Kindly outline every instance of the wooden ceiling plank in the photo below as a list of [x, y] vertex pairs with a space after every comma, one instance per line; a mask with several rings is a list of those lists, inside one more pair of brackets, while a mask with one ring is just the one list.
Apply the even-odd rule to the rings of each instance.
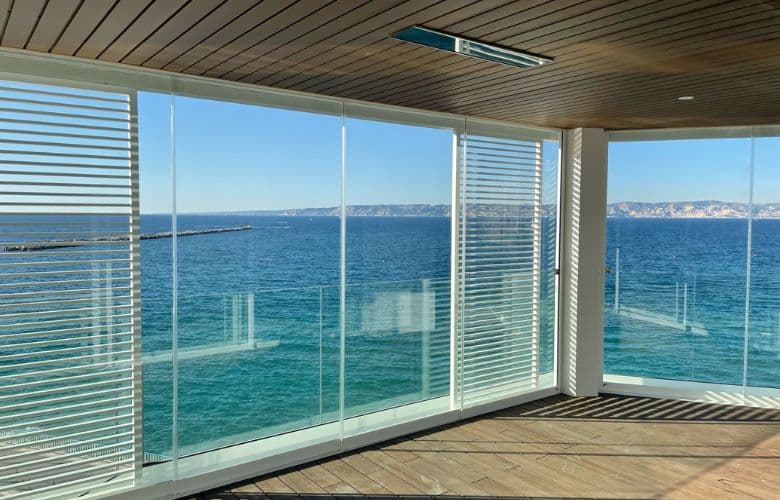
[[[589, 57], [593, 60], [593, 65], [608, 65], [612, 63], [606, 55], [597, 50], [593, 50], [591, 45], [584, 45], [580, 44], [565, 53], [552, 53], [557, 58], [553, 63], [528, 70], [519, 70], [515, 68], [501, 66], [498, 71], [487, 74], [469, 74], [454, 76], [448, 80], [453, 87], [463, 83], [463, 92], [478, 92], [486, 83], [498, 87], [502, 82], [506, 82], [508, 87], [514, 88], [518, 83], [518, 79], [522, 79], [522, 84], [527, 84], [536, 80], [549, 77], [551, 73], [559, 73], [569, 68], [578, 66], [580, 62]], [[636, 25], [628, 32], [634, 35], [630, 38], [625, 38], [626, 30], [612, 30], [611, 36], [607, 35], [603, 39], [613, 44], [622, 40], [622, 44], [628, 44], [633, 39], [657, 35], [658, 30], [648, 28], [642, 20], [640, 25]], [[421, 78], [425, 81], [429, 73], [424, 73], [401, 85], [388, 85], [372, 93], [361, 92], [367, 98], [378, 93], [386, 94], [408, 92], [418, 88], [422, 85]], [[679, 12], [668, 12], [665, 19], [669, 20], [679, 19]], [[697, 5], [706, 4], [708, 0], [701, 0]]]
[[[572, 10], [572, 2], [547, 2], [537, 1], [511, 5], [512, 9], [501, 8], [482, 12], [478, 15], [468, 17], [457, 22], [453, 19], [418, 21], [412, 24], [422, 24], [429, 27], [473, 37], [477, 37], [484, 33], [492, 33], [501, 25], [515, 25], [523, 21], [528, 22], [546, 23], [545, 18], [549, 19], [558, 16], [575, 15], [583, 9], [587, 10], [586, 4], [595, 5], [603, 2], [583, 2], [573, 5], [576, 9]], [[412, 62], [418, 67], [437, 64], [437, 61], [448, 61], [448, 54], [437, 50], [410, 45], [411, 49], [404, 55], [404, 60]], [[377, 62], [375, 57], [369, 66], [377, 66], [370, 73], [375, 74], [388, 70], [387, 58], [381, 58]], [[296, 88], [289, 79], [278, 81], [264, 79], [263, 84], [282, 85], [286, 88]], [[323, 68], [323, 62], [318, 62], [319, 66], [315, 66], [313, 61], [304, 61], [306, 65], [321, 72], [330, 70], [330, 66]], [[381, 51], [368, 49], [359, 51], [363, 59], [370, 58]], [[385, 40], [398, 29], [382, 30]], [[353, 81], [355, 85], [359, 85], [352, 74], [352, 80], [340, 81], [341, 85]], [[312, 91], [317, 92], [322, 91], [320, 87], [306, 86]], [[393, 47], [407, 45], [393, 40]], [[343, 76], [348, 73], [340, 69], [339, 74]], [[351, 53], [345, 56], [355, 58]], [[358, 78], [366, 76], [365, 71]], [[378, 42], [385, 41], [381, 37]], [[554, 7], [553, 12], [547, 12]], [[496, 22], [500, 19], [503, 23]]]
[[140, 65], [179, 37], [186, 33], [198, 23], [225, 4], [224, 0], [221, 0], [218, 4], [211, 4], [207, 2], [190, 1], [150, 35], [120, 59], [123, 64]]
[[[676, 22], [680, 17], [667, 18], [673, 25], [664, 26], [664, 30], [638, 27], [628, 38], [603, 37], [599, 46], [589, 45], [574, 52], [561, 57], [554, 63], [523, 73], [507, 71], [487, 77], [470, 78], [466, 77], [454, 77], [448, 81], [452, 87], [459, 87], [457, 91], [479, 100], [485, 99], [481, 94], [488, 83], [495, 97], [504, 97], [514, 91], [520, 85], [526, 88], [536, 85], [550, 86], [564, 77], [574, 77], [581, 81], [584, 77], [583, 70], [593, 74], [619, 70], [621, 66], [615, 64], [611, 57], [622, 51], [634, 51], [669, 41], [672, 33], [678, 34], [680, 39], [691, 37], [693, 32], [712, 32], [711, 26], [719, 27], [715, 20], [721, 19], [727, 22], [735, 17], [734, 10], [726, 10], [726, 5], [714, 8], [719, 11], [715, 14], [703, 10], [694, 18]], [[404, 100], [400, 94], [396, 94], [399, 100]]]
[[[452, 85], [464, 83], [464, 91], [478, 90], [486, 84], [496, 85], [504, 81], [508, 82], [512, 85], [516, 85], [516, 79], [521, 76], [525, 82], [547, 77], [548, 73], [555, 73], [559, 72], [568, 65], [572, 65], [571, 60], [579, 61], [593, 52], [574, 44], [569, 47], [570, 50], [557, 53], [548, 51], [547, 54], [555, 56], [556, 62], [529, 70], [524, 70], [503, 66], [497, 71], [492, 71], [486, 74], [474, 74], [470, 71], [467, 75], [455, 76], [450, 79]], [[650, 12], [639, 18], [632, 19], [632, 25], [629, 29], [615, 27], [601, 39], [607, 42], [614, 42], [625, 38], [627, 32], [634, 35], [655, 34], [657, 30], [648, 27], [647, 21], [654, 13]], [[392, 86], [390, 81], [382, 90], [412, 90], [420, 88], [431, 74], [418, 71], [416, 77], [408, 78], [404, 86]], [[665, 10], [663, 19], [677, 19], [682, 12], [696, 12], [699, 7], [709, 4], [711, 0], [700, 0], [685, 7], [677, 7]], [[596, 58], [596, 63], [604, 63], [604, 58]], [[441, 73], [434, 73], [434, 79]], [[623, 22], [617, 24], [623, 26]]]
[[51, 52], [64, 55], [73, 55], [100, 23], [108, 14], [115, 5], [116, 0], [111, 1], [99, 0], [85, 0], [79, 8], [69, 23], [65, 28], [51, 49]]
[[[763, 72], [780, 73], [780, 69], [769, 58], [757, 65], [744, 66], [740, 65], [716, 74], [681, 76], [666, 79], [656, 78], [648, 81], [646, 86], [639, 86], [634, 79], [617, 82], [605, 88], [606, 95], [602, 97], [595, 97], [586, 101], [574, 99], [566, 101], [560, 94], [543, 97], [548, 107], [536, 102], [541, 94], [535, 93], [518, 96], [517, 102], [527, 102], [529, 106], [510, 105], [503, 108], [493, 107], [486, 108], [475, 105], [465, 105], [474, 112], [482, 114], [490, 114], [518, 109], [530, 112], [542, 111], [555, 114], [563, 114], [573, 112], [577, 102], [614, 103], [636, 106], [645, 106], [650, 112], [658, 102], [667, 102], [676, 103], [679, 95], [692, 95], [707, 99], [723, 94], [735, 99], [734, 94], [737, 88], [746, 87], [737, 80], [744, 78], [752, 78]], [[771, 91], [769, 87], [759, 89], [764, 92]], [[610, 95], [610, 90], [616, 95]], [[533, 102], [534, 106], [529, 105]]]
[[[377, 38], [364, 34], [349, 44], [354, 46], [342, 50], [322, 51], [307, 50], [311, 54], [305, 54], [305, 59], [284, 72], [291, 74], [274, 83], [285, 88], [302, 89], [324, 79], [341, 78], [345, 78], [349, 73], [354, 77], [359, 68], [375, 57], [395, 57], [402, 58], [415, 48], [409, 44], [400, 44], [395, 40], [384, 37]], [[485, 11], [492, 11], [484, 5], [488, 2], [480, 2], [471, 4], [439, 16], [431, 18], [424, 23], [433, 26], [440, 23], [447, 25], [461, 20], [476, 19]], [[414, 24], [417, 18], [426, 14], [418, 12], [410, 16], [398, 18], [390, 23], [395, 25]], [[311, 74], [311, 69], [324, 68], [321, 73]], [[497, 7], [508, 1], [502, 0], [490, 4]], [[383, 26], [377, 30], [388, 31], [392, 30]], [[516, 0], [512, 0], [513, 6]]]
[[[757, 39], [765, 39], [772, 35], [765, 30], [773, 28], [777, 25], [773, 19], [758, 20], [752, 15], [747, 20], [743, 19], [741, 24], [732, 26], [728, 29], [718, 29], [716, 25], [707, 25], [709, 36], [699, 38], [696, 43], [670, 54], [668, 63], [684, 57], [691, 58], [695, 56], [701, 58], [712, 51], [712, 43], [717, 40], [722, 43], [729, 42], [730, 50], [735, 51], [739, 46]], [[568, 78], [551, 81], [547, 84], [542, 84], [535, 86], [521, 86], [523, 91], [539, 90], [548, 95], [555, 92], [559, 89], [573, 99], [597, 96], [600, 88], [608, 84], [615, 78], [622, 78], [627, 73], [633, 74], [637, 84], [646, 82], [654, 76], [641, 71], [634, 67], [625, 66], [620, 68], [615, 68], [610, 71], [588, 71], [578, 73]], [[658, 54], [663, 50], [671, 50], [675, 47], [680, 45], [679, 39], [671, 37], [663, 37], [653, 46]], [[472, 100], [484, 104], [494, 102], [500, 105], [504, 102], [502, 96], [491, 96], [487, 99], [472, 99], [470, 95], [466, 100]], [[739, 62], [744, 61], [744, 50], [730, 59]], [[712, 64], [721, 62], [715, 59]]]
[[117, 62], [130, 52], [150, 36], [161, 26], [167, 22], [183, 7], [191, 0], [157, 0], [152, 3], [126, 30], [98, 55], [99, 59], [113, 62]]
[[[371, 40], [382, 41], [388, 41], [387, 37], [383, 36], [382, 32], [394, 32], [409, 24], [410, 20], [415, 18], [419, 19], [451, 12], [440, 10], [447, 7], [465, 11], [473, 5], [473, 0], [464, 0], [458, 4], [451, 2], [440, 2], [401, 18], [391, 17], [391, 10], [372, 19], [369, 32], [365, 30], [365, 24], [358, 29], [346, 30], [338, 34], [338, 48], [329, 52], [337, 52], [342, 54], [353, 51], [357, 47], [361, 48], [361, 52], [371, 50]], [[291, 78], [307, 78], [322, 71], [316, 65], [317, 58], [314, 54], [320, 55], [326, 53], [323, 48], [314, 46], [313, 50], [302, 51], [287, 60], [276, 63], [263, 69], [263, 74], [259, 74], [248, 80], [269, 85], [277, 85], [279, 81]], [[384, 22], [389, 18], [394, 20], [389, 24], [379, 25]], [[402, 7], [407, 8], [406, 3]]]
[[227, 0], [186, 31], [180, 34], [176, 29], [174, 39], [166, 45], [154, 51], [154, 53], [145, 57], [140, 64], [147, 67], [162, 68], [187, 52], [205, 41], [208, 37], [217, 32], [246, 13], [259, 7], [261, 0]]
[[[661, 76], [632, 72], [617, 77], [613, 77], [608, 80], [604, 78], [597, 82], [589, 82], [585, 85], [580, 85], [575, 79], [567, 85], [556, 85], [557, 88], [540, 86], [532, 89], [528, 88], [518, 89], [514, 97], [521, 95], [532, 95], [545, 96], [539, 101], [539, 106], [549, 106], [547, 99], [553, 99], [557, 97], [564, 97], [572, 102], [591, 100], [597, 100], [610, 93], [614, 98], [615, 92], [610, 85], [615, 81], [624, 81], [629, 77], [637, 90], [646, 94], [648, 90], [646, 86], [660, 78], [682, 78], [696, 76], [703, 73], [686, 73]], [[507, 99], [496, 101], [488, 100], [469, 102], [465, 100], [458, 100], [462, 105], [471, 104], [475, 106], [481, 106], [483, 110], [505, 108], [507, 104]], [[761, 40], [766, 36], [763, 34], [756, 36], [751, 30], [736, 34], [731, 41], [738, 50], [740, 44], [751, 43], [755, 40]], [[744, 62], [741, 50], [732, 57], [729, 64], [739, 64]], [[536, 102], [526, 102], [525, 107], [534, 107]], [[704, 72], [705, 78], [713, 72]], [[740, 39], [746, 39], [748, 42], [740, 42]], [[435, 105], [435, 103], [430, 103], [426, 105]], [[728, 61], [724, 61], [720, 64], [724, 64]]]
[[10, 15], [13, 0], [0, 0], [0, 41], [4, 35]]
[[[477, 67], [477, 59], [443, 53], [434, 49], [415, 47], [415, 51], [409, 54], [408, 60], [418, 62], [415, 68], [409, 70], [413, 78], [422, 78], [426, 68], [435, 68], [434, 74], [471, 74]], [[484, 67], [485, 74], [492, 75], [499, 71], [503, 74], [509, 72], [516, 73], [517, 68], [508, 68], [502, 65], [491, 65], [491, 67]], [[387, 65], [380, 62], [373, 74], [387, 72]], [[451, 26], [446, 29], [460, 33], [464, 32], [460, 26]], [[647, 8], [646, 4], [638, 7], [632, 2], [625, 2], [636, 8]], [[470, 36], [479, 37], [479, 32], [465, 32]], [[381, 82], [377, 81], [373, 88], [379, 88], [383, 86]], [[356, 85], [363, 85], [363, 82], [358, 79], [354, 79]], [[323, 89], [312, 88], [308, 90], [317, 92]], [[512, 45], [503, 40], [501, 44]], [[420, 88], [416, 84], [411, 88]]]
[[256, 44], [249, 50], [230, 60], [228, 64], [222, 64], [210, 70], [208, 74], [232, 80], [240, 80], [266, 63], [281, 60], [304, 47], [325, 42], [330, 46], [336, 46], [331, 38], [341, 30], [379, 13], [401, 0], [394, 0], [387, 2], [368, 2], [362, 1], [338, 2], [332, 3], [309, 15], [297, 17], [287, 29], [277, 29], [274, 35]]
[[52, 48], [72, 19], [76, 12], [82, 4], [82, 0], [58, 0], [56, 1], [49, 1], [30, 39], [25, 48], [43, 52], [49, 52]]
[[153, 0], [120, 0], [100, 23], [83, 44], [75, 53], [76, 56], [85, 58], [94, 59], [130, 26], [132, 22], [148, 8]]
[[[752, 69], [725, 75], [719, 82], [713, 79], [711, 84], [693, 86], [701, 99], [690, 102], [680, 102], [674, 97], [675, 93], [669, 90], [664, 98], [657, 99], [655, 104], [636, 104], [629, 99], [579, 102], [570, 102], [568, 108], [561, 110], [552, 110], [542, 109], [528, 110], [520, 106], [513, 105], [510, 109], [504, 109], [497, 113], [490, 113], [490, 116], [511, 116], [515, 119], [533, 116], [564, 116], [568, 119], [576, 120], [584, 114], [592, 114], [598, 111], [602, 120], [601, 127], [615, 114], [610, 110], [619, 109], [624, 111], [639, 110], [646, 116], [668, 116], [668, 109], [691, 109], [706, 110], [710, 108], [724, 110], [729, 109], [729, 105], [738, 106], [751, 105], [763, 99], [754, 99], [750, 96], [766, 96], [766, 86], [780, 84], [780, 79], [771, 71]], [[747, 89], [734, 85], [734, 79], [745, 78], [755, 79], [758, 88]], [[760, 103], [765, 108], [780, 112], [780, 104]], [[465, 107], [471, 113], [484, 116], [479, 110]]]
[[382, 38], [378, 32], [393, 23], [400, 23], [399, 19], [407, 20], [412, 16], [427, 16], [450, 11], [471, 4], [475, 0], [455, 0], [451, 2], [444, 2], [438, 1], [432, 4], [422, 5], [418, 2], [408, 1], [394, 5], [390, 8], [366, 20], [360, 25], [354, 25], [336, 34], [329, 40], [327, 45], [315, 45], [291, 55], [286, 61], [281, 61], [271, 68], [266, 65], [244, 79], [246, 81], [258, 81], [265, 78], [280, 79], [286, 76], [281, 76], [281, 72], [289, 68], [293, 74], [298, 75], [303, 72], [303, 68], [294, 68], [300, 63], [306, 59], [318, 54], [331, 50], [342, 53], [364, 45], [357, 41], [364, 37]]
[[175, 59], [166, 64], [163, 68], [170, 71], [181, 72], [199, 63], [203, 60], [218, 52], [279, 12], [290, 7], [291, 3], [278, 0], [263, 0], [263, 2], [249, 10], [214, 32], [204, 40], [180, 55]]
[[[736, 66], [729, 70], [715, 74], [697, 75], [682, 75], [672, 78], [656, 78], [649, 82], [648, 87], [638, 86], [634, 79], [616, 82], [607, 88], [605, 97], [593, 99], [589, 102], [603, 103], [607, 104], [616, 102], [634, 106], [641, 106], [650, 111], [659, 103], [678, 104], [677, 98], [681, 95], [699, 95], [700, 102], [721, 94], [733, 99], [738, 95], [736, 88], [754, 86], [753, 77], [768, 75], [774, 77], [774, 81], [780, 81], [780, 66], [772, 64], [772, 55], [754, 64]], [[538, 95], [530, 94], [527, 100], [528, 106], [522, 106], [524, 110], [531, 112], [542, 111], [560, 114], [571, 112], [572, 108], [583, 101], [578, 99], [564, 100], [560, 97], [550, 96], [546, 107], [541, 103], [536, 103]], [[475, 106], [470, 108], [476, 112], [492, 114], [493, 110]], [[511, 112], [515, 105], [503, 108]], [[745, 78], [752, 79], [747, 83], [740, 83]]]
[[[597, 126], [609, 128], [631, 128], [778, 123], [780, 119], [780, 60], [780, 12], [759, 0], [648, 0], [439, 0], [435, 2], [360, 0], [67, 0], [0, 0], [0, 43], [24, 43], [27, 49], [109, 60], [358, 99], [547, 126]], [[400, 42], [387, 37], [413, 23], [556, 57], [553, 63], [526, 71]], [[696, 96], [693, 102], [679, 102], [676, 98], [684, 93]]]
[[[495, 117], [497, 119], [530, 123], [542, 121], [549, 123], [549, 117], [557, 117], [556, 127], [562, 125], [566, 128], [582, 126], [593, 126], [603, 128], [642, 128], [648, 125], [644, 121], [651, 120], [659, 124], [658, 128], [669, 127], [669, 122], [681, 117], [690, 117], [690, 126], [701, 126], [702, 119], [717, 120], [719, 125], [732, 126], [776, 123], [776, 118], [780, 110], [780, 106], [769, 107], [757, 103], [753, 97], [760, 98], [766, 94], [755, 93], [746, 95], [744, 99], [737, 102], [727, 96], [713, 101], [706, 106], [692, 107], [675, 107], [671, 105], [664, 108], [657, 108], [651, 116], [644, 108], [608, 107], [590, 107], [581, 109], [570, 115], [546, 115], [539, 113], [526, 114], [508, 113]], [[736, 123], [727, 116], [745, 116], [745, 120]], [[605, 122], [609, 123], [610, 127], [604, 127]], [[618, 125], [617, 121], [623, 121], [622, 125]]]
[[[680, 102], [675, 98], [650, 106], [626, 101], [599, 107], [600, 111], [604, 117], [614, 116], [620, 112], [630, 112], [648, 114], [654, 114], [658, 116], [671, 116], [680, 109], [686, 112], [700, 112], [705, 113], [717, 110], [722, 110], [729, 104], [737, 106], [741, 109], [749, 105], [756, 105], [754, 98], [765, 95], [765, 89], [752, 90], [729, 86], [731, 92], [710, 95], [707, 88], [701, 88], [700, 99], [687, 102]], [[775, 85], [780, 84], [780, 79], [772, 72], [766, 70], [763, 74], [755, 72], [744, 73], [736, 76], [748, 77], [755, 80], [755, 84], [766, 85]], [[725, 78], [719, 83], [719, 89], [726, 82], [731, 81]], [[767, 106], [761, 103], [760, 108], [766, 110]], [[711, 85], [707, 85], [711, 90], [718, 91]], [[780, 110], [780, 106], [775, 106], [775, 110]]]
[[41, 15], [46, 4], [46, 0], [26, 0], [14, 2], [9, 15], [5, 31], [2, 38], [2, 45], [15, 48], [23, 48], [27, 43]]
[[[390, 64], [391, 58], [398, 57], [402, 60], [422, 60], [417, 46], [384, 37], [374, 40], [361, 38], [360, 42], [367, 46], [342, 54], [334, 51], [324, 52], [299, 64], [309, 67], [319, 67], [328, 72], [310, 76], [304, 73], [276, 82], [276, 84], [289, 88], [318, 92], [324, 89], [347, 83], [357, 78], [363, 78], [382, 70], [378, 69], [372, 71], [365, 69], [373, 66], [386, 68]], [[382, 30], [386, 32], [397, 32], [396, 27], [405, 23], [412, 24], [423, 24], [430, 27], [458, 32], [464, 26], [479, 26], [490, 22], [491, 18], [505, 14], [508, 7], [515, 13], [522, 7], [529, 8], [537, 4], [523, 1], [521, 5], [516, 2], [487, 10], [479, 3], [460, 8], [453, 12], [424, 21], [400, 19], [392, 24], [392, 28]], [[425, 52], [423, 57], [432, 58], [433, 54]], [[435, 56], [441, 58], [442, 52], [436, 51]]]
[[[719, 79], [712, 79], [710, 83], [687, 86], [686, 82], [682, 82], [682, 86], [695, 89], [695, 93], [700, 98], [691, 102], [681, 102], [676, 99], [676, 92], [669, 88], [665, 96], [656, 99], [654, 104], [636, 103], [629, 99], [576, 102], [569, 102], [568, 107], [562, 110], [535, 109], [531, 110], [515, 105], [496, 113], [489, 113], [488, 116], [513, 116], [517, 118], [524, 116], [544, 115], [553, 116], [565, 116], [569, 119], [576, 119], [582, 114], [594, 109], [601, 113], [602, 123], [607, 122], [613, 114], [611, 110], [617, 109], [626, 110], [640, 110], [647, 116], [665, 116], [665, 109], [694, 109], [705, 110], [709, 107], [727, 109], [729, 103], [738, 106], [755, 103], [751, 96], [766, 95], [766, 86], [780, 84], [780, 80], [773, 71], [752, 69], [725, 75]], [[732, 83], [739, 78], [755, 79], [758, 87], [744, 88]], [[769, 105], [761, 103], [764, 108], [780, 111], [780, 104]], [[485, 116], [480, 110], [466, 107], [470, 113]]]
[[[490, 23], [476, 28], [465, 30], [461, 33], [466, 36], [477, 38], [490, 43], [504, 43], [503, 41], [511, 37], [524, 36], [529, 32], [540, 30], [549, 30], [551, 26], [558, 27], [558, 23], [569, 21], [579, 22], [579, 18], [586, 18], [594, 13], [613, 7], [619, 6], [624, 0], [585, 0], [578, 3], [569, 1], [560, 3], [556, 5], [548, 3], [541, 5], [534, 9], [506, 18], [504, 22]], [[513, 46], [523, 50], [522, 46], [518, 47], [519, 42], [513, 41]]]

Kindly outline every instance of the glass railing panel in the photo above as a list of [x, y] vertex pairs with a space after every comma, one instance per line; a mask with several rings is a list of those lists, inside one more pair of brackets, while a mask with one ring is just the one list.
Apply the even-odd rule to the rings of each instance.
[[742, 384], [744, 354], [746, 289], [750, 199], [749, 142], [745, 138], [611, 143], [610, 149], [605, 292], [605, 330], [604, 365], [606, 374], [735, 385]]
[[338, 402], [339, 290], [336, 286], [271, 290], [230, 294], [180, 296], [178, 302], [178, 320], [179, 343], [177, 353], [179, 380], [178, 411], [178, 433], [181, 456], [330, 422], [338, 418]]
[[339, 300], [341, 163], [341, 121], [338, 117], [231, 102], [176, 96], [174, 100], [176, 158], [177, 286], [178, 440], [180, 457], [315, 425], [337, 417], [338, 397]]
[[620, 233], [619, 246], [616, 238], [608, 238], [605, 316], [605, 364], [608, 373], [613, 374], [731, 384], [740, 384], [742, 365], [742, 343], [744, 338], [745, 272], [745, 241], [747, 225], [746, 220], [684, 220], [638, 219], [636, 220], [608, 220], [608, 234]]
[[[346, 141], [345, 172], [345, 317], [344, 416], [351, 417], [449, 395], [450, 325], [451, 225], [453, 129], [439, 128], [349, 118], [345, 120]], [[344, 429], [349, 433], [365, 431], [368, 425], [358, 424]], [[384, 425], [395, 423], [392, 414]]]
[[349, 417], [392, 407], [449, 395], [450, 387], [450, 280], [446, 278], [347, 285], [345, 408], [345, 416]]

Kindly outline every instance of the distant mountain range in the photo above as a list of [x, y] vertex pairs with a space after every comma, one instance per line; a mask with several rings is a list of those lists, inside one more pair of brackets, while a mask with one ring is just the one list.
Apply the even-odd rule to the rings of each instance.
[[[699, 201], [665, 202], [623, 202], [608, 204], [607, 209], [607, 216], [613, 218], [743, 218], [747, 216], [747, 204], [734, 202], [704, 200]], [[450, 206], [442, 204], [379, 204], [375, 205], [352, 205], [347, 207], [348, 216], [421, 217], [450, 217]], [[317, 217], [322, 216], [339, 216], [339, 207], [322, 207], [320, 208], [307, 208], [219, 212], [211, 213], [215, 215], [264, 215]], [[517, 213], [518, 205], [499, 206], [490, 204], [472, 206], [469, 213], [475, 216], [499, 215]], [[780, 203], [768, 203], [753, 205], [753, 218], [772, 219], [780, 219]], [[541, 212], [545, 216], [555, 215], [554, 205], [544, 205]], [[519, 209], [530, 213], [532, 207], [528, 205]]]
[[[707, 200], [701, 201], [663, 202], [622, 202], [609, 204], [607, 208], [607, 216], [618, 218], [746, 218], [748, 213], [748, 205], [744, 203]], [[753, 204], [753, 217], [764, 219], [780, 219], [780, 203]]]
[[[381, 204], [377, 205], [351, 205], [347, 207], [347, 216], [359, 216], [422, 217], [448, 217], [450, 213], [450, 206], [441, 204]], [[321, 208], [307, 208], [241, 211], [228, 212], [224, 214], [239, 215], [269, 215], [314, 217], [319, 216], [339, 216], [339, 207], [323, 207]]]

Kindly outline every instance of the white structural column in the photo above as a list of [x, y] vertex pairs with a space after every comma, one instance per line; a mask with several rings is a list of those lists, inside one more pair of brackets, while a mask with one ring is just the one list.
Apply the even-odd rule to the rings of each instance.
[[566, 131], [563, 164], [563, 192], [561, 246], [561, 280], [560, 377], [561, 391], [569, 395], [584, 396], [596, 395], [602, 386], [603, 356], [603, 314], [606, 230], [607, 136], [603, 129], [579, 128]]

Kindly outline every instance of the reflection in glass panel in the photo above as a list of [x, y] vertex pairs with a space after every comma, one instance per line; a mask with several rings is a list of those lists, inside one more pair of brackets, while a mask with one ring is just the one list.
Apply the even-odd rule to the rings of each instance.
[[178, 425], [180, 452], [184, 455], [314, 425], [338, 418], [339, 276], [340, 118], [241, 104], [177, 97], [175, 101], [177, 191], [179, 418]]
[[605, 316], [605, 373], [729, 384], [742, 384], [748, 225], [749, 175], [749, 139], [693, 140], [611, 143], [609, 159]]
[[451, 169], [454, 131], [352, 119], [347, 119], [347, 179], [345, 359], [345, 416], [351, 416], [418, 401], [449, 395], [450, 327]]

